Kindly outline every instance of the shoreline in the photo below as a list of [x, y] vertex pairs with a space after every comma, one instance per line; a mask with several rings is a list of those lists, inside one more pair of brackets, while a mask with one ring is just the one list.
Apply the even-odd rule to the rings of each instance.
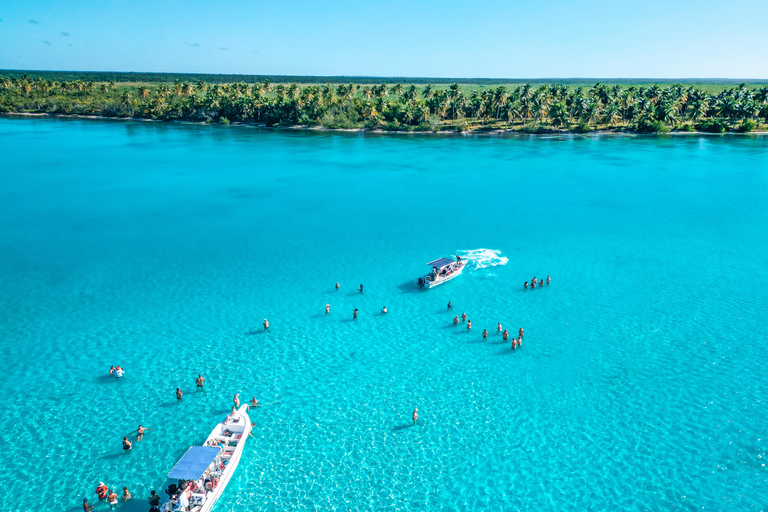
[[643, 133], [627, 130], [597, 130], [586, 132], [578, 132], [570, 130], [561, 130], [539, 133], [527, 132], [512, 129], [506, 130], [467, 130], [463, 131], [447, 130], [429, 131], [407, 130], [388, 130], [361, 128], [331, 128], [320, 126], [314, 126], [300, 125], [267, 127], [265, 123], [230, 122], [229, 124], [213, 123], [202, 121], [170, 120], [151, 119], [132, 117], [117, 117], [76, 114], [61, 114], [41, 112], [3, 112], [0, 116], [5, 117], [40, 117], [74, 119], [98, 120], [180, 124], [210, 126], [246, 127], [279, 130], [358, 133], [408, 135], [412, 134], [416, 135], [463, 136], [472, 135], [535, 136], [589, 136], [596, 135], [603, 136], [607, 135], [622, 136], [660, 136], [683, 135], [710, 136], [747, 136], [754, 135], [763, 136], [768, 135], [768, 131], [764, 130], [745, 132], [739, 132], [731, 131], [719, 133], [696, 131], [678, 131]]

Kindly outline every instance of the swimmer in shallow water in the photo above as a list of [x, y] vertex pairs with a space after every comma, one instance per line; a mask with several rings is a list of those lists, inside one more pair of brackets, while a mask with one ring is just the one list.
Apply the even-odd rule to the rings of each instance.
[[451, 301], [449, 301], [447, 306], [447, 310], [453, 310], [453, 307]]
[[258, 400], [255, 398], [257, 397], [253, 397], [249, 404], [252, 407], [257, 407], [258, 405]]
[[517, 342], [515, 338], [513, 336], [511, 344], [511, 349], [513, 349], [513, 350], [517, 348]]
[[471, 320], [468, 320], [467, 323], [467, 329], [470, 330], [471, 328]]
[[358, 310], [356, 307], [353, 311], [353, 320], [356, 320], [358, 315]]
[[458, 314], [455, 318], [454, 316], [453, 322], [454, 324], [458, 324], [459, 323], [459, 319]]
[[521, 347], [522, 343], [522, 337], [519, 337], [517, 341], [518, 347]]
[[548, 275], [546, 279], [546, 283], [548, 286], [551, 282], [550, 276]]
[[509, 334], [507, 330], [505, 329], [502, 334], [503, 339], [505, 342], [508, 338]]
[[359, 290], [360, 293], [363, 293], [363, 284], [361, 284]]
[[177, 401], [181, 400], [183, 396], [183, 393], [180, 388], [177, 388], [176, 393], [176, 395]]
[[529, 285], [528, 281], [526, 281], [524, 285], [524, 288], [527, 289]]
[[461, 316], [462, 322], [463, 322], [467, 320], [467, 316], [466, 313], [463, 312]]
[[263, 322], [263, 325], [265, 330], [269, 328], [269, 323], [267, 319], [265, 318]]
[[132, 449], [132, 442], [127, 439], [127, 437], [124, 437], [122, 443], [124, 451], [128, 451]]
[[336, 289], [338, 290], [340, 287], [340, 285], [338, 281], [335, 286]]
[[418, 410], [419, 409], [415, 408], [412, 416], [413, 424], [416, 424], [418, 420]]
[[199, 374], [197, 379], [195, 379], [196, 389], [203, 389], [203, 387], [205, 379]]
[[487, 329], [484, 329], [482, 333], [482, 336], [484, 340], [486, 340], [488, 336], [488, 332]]
[[240, 406], [239, 393], [236, 393], [233, 398], [233, 402], [235, 407], [239, 407]]
[[524, 331], [522, 327], [520, 327], [518, 333], [518, 335], [521, 339], [524, 335]]
[[386, 314], [388, 311], [386, 307], [387, 306], [384, 306], [381, 311], [384, 314]]
[[500, 332], [504, 329], [502, 329], [502, 324], [498, 323], [497, 324], [497, 331]]
[[330, 304], [327, 304], [325, 310], [326, 314], [329, 314], [330, 310]]

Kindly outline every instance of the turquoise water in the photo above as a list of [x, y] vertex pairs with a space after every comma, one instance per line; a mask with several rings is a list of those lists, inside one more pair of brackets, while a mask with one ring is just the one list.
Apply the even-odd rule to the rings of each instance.
[[[234, 392], [272, 404], [252, 412], [254, 430], [239, 467], [216, 510], [702, 510], [760, 510], [768, 506], [766, 345], [768, 335], [768, 138], [525, 138], [397, 136], [260, 131], [256, 129], [115, 122], [0, 118], [0, 357], [0, 464], [8, 470], [0, 510], [77, 510], [101, 479], [144, 500], [189, 445], [200, 442], [229, 409]], [[430, 260], [459, 253], [470, 257], [469, 268], [455, 280], [428, 291], [417, 291], [415, 281]], [[513, 352], [494, 330], [497, 321], [514, 332], [525, 327], [524, 347]], [[154, 429], [126, 455], [120, 439], [140, 423]], [[551, 274], [551, 286], [524, 291], [522, 283]], [[472, 331], [450, 324], [464, 310], [472, 321]], [[119, 382], [106, 374], [113, 363], [128, 371]], [[207, 380], [205, 392], [195, 393], [193, 380], [200, 371]], [[414, 406], [421, 412], [418, 426], [410, 426]], [[173, 394], [178, 385], [186, 392], [180, 404]]]

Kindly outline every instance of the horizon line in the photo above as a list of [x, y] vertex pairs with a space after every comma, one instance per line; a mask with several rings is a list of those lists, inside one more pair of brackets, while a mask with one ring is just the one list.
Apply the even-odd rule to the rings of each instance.
[[672, 78], [652, 77], [533, 77], [518, 78], [498, 77], [456, 77], [434, 76], [376, 75], [302, 75], [298, 74], [238, 73], [177, 72], [169, 71], [110, 71], [88, 70], [50, 70], [28, 69], [0, 69], [0, 73], [64, 73], [87, 74], [130, 74], [139, 75], [143, 74], [166, 75], [228, 76], [279, 78], [341, 79], [348, 80], [358, 79], [375, 80], [404, 80], [464, 81], [479, 80], [487, 82], [496, 80], [500, 81], [531, 82], [582, 81], [587, 82], [600, 81], [653, 82], [669, 82], [680, 81], [693, 82], [697, 81], [708, 82], [716, 81], [725, 82], [749, 82], [753, 83], [768, 82], [768, 78], [737, 78], [715, 77], [676, 77]]

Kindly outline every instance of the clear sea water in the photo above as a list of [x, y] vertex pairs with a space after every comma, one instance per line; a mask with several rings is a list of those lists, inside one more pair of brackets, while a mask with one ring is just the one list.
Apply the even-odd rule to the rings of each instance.
[[[146, 510], [145, 499], [189, 446], [200, 442], [229, 409], [234, 392], [270, 404], [252, 412], [254, 428], [240, 466], [215, 510], [768, 510], [768, 350], [768, 139], [759, 137], [444, 137], [262, 131], [250, 128], [94, 121], [0, 118], [0, 465], [5, 468], [0, 510], [77, 510], [99, 481], [133, 492], [135, 510]], [[420, 292], [414, 282], [432, 259], [458, 254], [470, 257], [469, 269], [451, 283]], [[513, 352], [494, 330], [498, 321], [513, 332], [525, 327], [524, 347]], [[141, 424], [154, 429], [126, 455], [121, 437]], [[525, 291], [522, 282], [550, 274], [552, 285]], [[472, 320], [472, 331], [450, 323], [462, 311]], [[106, 374], [112, 363], [128, 371], [119, 382]], [[195, 392], [194, 379], [200, 371], [207, 380], [205, 392]], [[413, 407], [419, 408], [419, 424], [410, 426]], [[177, 385], [186, 393], [180, 404], [173, 395]]]

